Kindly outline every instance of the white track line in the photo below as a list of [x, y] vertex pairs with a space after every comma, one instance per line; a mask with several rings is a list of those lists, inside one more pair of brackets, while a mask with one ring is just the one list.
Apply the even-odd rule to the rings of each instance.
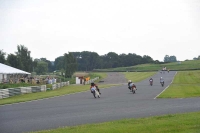
[[171, 85], [173, 81], [175, 76], [176, 76], [177, 72], [176, 72], [171, 83], [160, 93], [153, 99], [155, 99], [162, 93]]

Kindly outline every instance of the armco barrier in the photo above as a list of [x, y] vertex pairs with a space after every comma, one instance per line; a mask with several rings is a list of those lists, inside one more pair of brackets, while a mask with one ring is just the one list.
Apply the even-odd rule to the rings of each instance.
[[32, 93], [41, 92], [41, 88], [38, 86], [31, 86]]
[[40, 88], [41, 86], [41, 91], [46, 91], [46, 85], [41, 85]]
[[52, 86], [52, 90], [54, 90], [60, 88], [64, 86], [70, 85], [69, 81], [65, 82], [64, 82], [53, 84]]
[[9, 91], [9, 97], [17, 95], [21, 95], [21, 89], [19, 88], [10, 88], [8, 89]]
[[20, 87], [21, 89], [21, 93], [24, 94], [28, 93], [32, 93], [31, 87]]
[[56, 89], [57, 87], [57, 85], [55, 84], [52, 85], [52, 90]]
[[[45, 91], [47, 90], [46, 85], [42, 85], [40, 86], [34, 86], [24, 87], [10, 88], [4, 89], [0, 89], [0, 99], [11, 97], [17, 95], [25, 94], [30, 93], [35, 93]], [[63, 82], [55, 84], [52, 85], [52, 88], [53, 90], [59, 88], [70, 84], [68, 80], [67, 82]]]
[[7, 89], [1, 89], [0, 92], [1, 96], [3, 97], [1, 98], [5, 98], [9, 97], [9, 90]]
[[56, 88], [60, 88], [60, 83], [57, 83], [56, 86]]

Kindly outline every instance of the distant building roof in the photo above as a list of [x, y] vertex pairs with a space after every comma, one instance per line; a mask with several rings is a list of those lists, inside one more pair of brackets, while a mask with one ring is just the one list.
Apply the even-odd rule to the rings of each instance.
[[32, 74], [24, 71], [10, 66], [0, 63], [0, 74]]

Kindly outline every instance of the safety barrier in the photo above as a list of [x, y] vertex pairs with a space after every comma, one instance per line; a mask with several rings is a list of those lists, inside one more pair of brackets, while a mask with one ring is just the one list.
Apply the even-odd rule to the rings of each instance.
[[70, 85], [70, 82], [68, 80], [67, 82], [63, 82], [54, 84], [52, 86], [52, 90], [54, 90], [58, 88], [60, 88], [64, 86]]
[[[0, 89], [0, 99], [6, 98], [18, 95], [30, 93], [42, 92], [47, 90], [46, 85], [42, 85], [40, 86], [36, 86], [20, 87], [14, 88]], [[59, 88], [70, 84], [68, 80], [67, 82], [64, 82], [53, 84], [52, 87], [53, 90]]]

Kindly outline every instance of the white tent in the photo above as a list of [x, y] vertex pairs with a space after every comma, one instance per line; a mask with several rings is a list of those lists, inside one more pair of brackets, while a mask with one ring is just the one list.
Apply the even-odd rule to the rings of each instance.
[[12, 67], [9, 66], [4, 64], [0, 63], [0, 74], [32, 74], [27, 72], [26, 72], [22, 70]]
[[9, 66], [4, 64], [0, 63], [0, 83], [4, 82], [8, 82], [8, 80], [10, 77], [10, 76], [14, 78], [18, 78], [19, 75], [30, 75], [31, 73], [26, 72], [16, 68], [12, 67]]

